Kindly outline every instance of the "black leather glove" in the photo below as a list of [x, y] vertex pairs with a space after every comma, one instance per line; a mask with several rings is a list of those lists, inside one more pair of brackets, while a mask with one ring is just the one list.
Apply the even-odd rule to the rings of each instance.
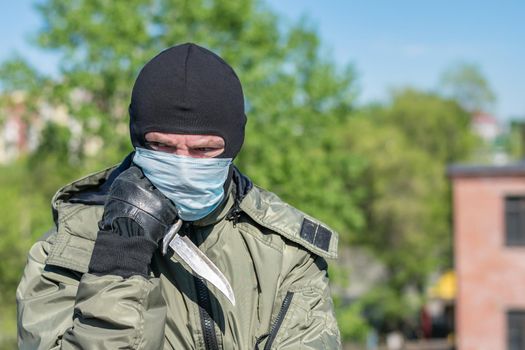
[[131, 167], [123, 172], [116, 178], [111, 186], [105, 203], [103, 216], [99, 224], [99, 230], [89, 267], [89, 272], [100, 275], [111, 274], [127, 277], [137, 274], [147, 276], [152, 256], [164, 236], [177, 219], [176, 209], [172, 202], [156, 189], [137, 166], [131, 164]]

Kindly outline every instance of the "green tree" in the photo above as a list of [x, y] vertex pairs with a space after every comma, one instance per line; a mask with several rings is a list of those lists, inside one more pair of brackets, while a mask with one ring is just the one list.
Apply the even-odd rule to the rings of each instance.
[[464, 109], [472, 113], [477, 111], [490, 110], [496, 101], [496, 97], [490, 85], [478, 65], [470, 63], [458, 63], [448, 68], [442, 75], [440, 83], [440, 89], [445, 95], [458, 101]]
[[378, 122], [391, 124], [403, 133], [406, 138], [410, 139], [413, 145], [421, 149], [433, 157], [434, 161], [444, 166], [451, 162], [465, 160], [469, 158], [472, 152], [477, 146], [479, 141], [471, 132], [471, 118], [469, 112], [454, 100], [442, 97], [434, 93], [418, 91], [409, 88], [393, 91], [391, 103], [382, 111], [374, 115]]
[[7, 116], [5, 111], [16, 109], [16, 104], [23, 100], [25, 109], [22, 116], [25, 122], [29, 122], [31, 118], [30, 116], [35, 114], [38, 109], [38, 104], [39, 98], [49, 86], [49, 82], [46, 76], [40, 73], [22, 57], [14, 55], [0, 65], [0, 123], [4, 123]]
[[355, 180], [365, 195], [356, 202], [366, 218], [364, 229], [358, 232], [356, 243], [369, 248], [386, 268], [385, 280], [361, 300], [370, 319], [384, 330], [400, 329], [404, 325], [415, 323], [419, 308], [424, 300], [426, 286], [430, 274], [450, 267], [452, 263], [450, 186], [446, 176], [446, 167], [449, 163], [468, 159], [476, 144], [476, 139], [470, 131], [469, 114], [454, 101], [443, 98], [435, 94], [407, 89], [395, 92], [389, 104], [371, 106], [362, 109], [345, 125], [337, 125], [336, 138], [344, 141], [347, 153], [364, 162]]
[[[69, 112], [83, 125], [82, 141], [87, 141], [93, 136], [102, 137], [105, 146], [97, 156], [100, 161], [117, 161], [130, 148], [127, 131], [127, 109], [131, 87], [140, 67], [158, 51], [179, 42], [194, 41], [213, 49], [226, 59], [235, 69], [241, 78], [247, 99], [248, 135], [245, 149], [237, 163], [263, 185], [273, 189], [294, 204], [331, 222], [345, 234], [362, 222], [357, 210], [347, 210], [344, 218], [334, 214], [344, 208], [352, 209], [352, 202], [335, 193], [344, 189], [343, 182], [337, 182], [331, 171], [335, 165], [339, 168], [338, 172], [351, 173], [351, 160], [326, 156], [331, 147], [325, 135], [326, 127], [344, 120], [352, 109], [355, 92], [353, 71], [351, 67], [339, 68], [327, 57], [323, 56], [319, 39], [314, 29], [304, 20], [290, 26], [280, 26], [278, 17], [261, 2], [253, 0], [232, 2], [224, 0], [203, 1], [164, 0], [160, 1], [137, 0], [126, 2], [49, 0], [38, 6], [45, 23], [37, 38], [41, 47], [56, 51], [61, 55], [60, 66], [62, 77], [48, 98], [66, 106]], [[82, 98], [72, 98], [76, 91]], [[301, 192], [297, 187], [310, 189]], [[311, 171], [313, 165], [317, 172]], [[330, 191], [325, 190], [328, 183]]]
[[[236, 163], [258, 183], [274, 191], [293, 204], [315, 216], [322, 218], [341, 232], [345, 241], [349, 242], [365, 221], [354, 202], [364, 194], [358, 186], [351, 185], [360, 168], [360, 163], [347, 155], [330, 133], [333, 125], [342, 123], [351, 113], [355, 96], [354, 75], [351, 67], [338, 67], [325, 55], [317, 33], [305, 19], [290, 25], [283, 25], [278, 16], [263, 3], [256, 0], [227, 1], [146, 0], [114, 1], [90, 0], [46, 0], [37, 4], [43, 23], [35, 39], [40, 48], [54, 52], [60, 57], [58, 79], [43, 78], [47, 87], [39, 92], [34, 105], [43, 102], [65, 109], [72, 120], [79, 125], [82, 132], [76, 135], [55, 124], [47, 125], [42, 133], [40, 149], [24, 165], [29, 179], [39, 177], [38, 185], [29, 186], [38, 198], [51, 196], [52, 191], [62, 182], [119, 161], [131, 149], [128, 137], [128, 107], [132, 84], [140, 68], [160, 50], [178, 43], [192, 41], [208, 47], [226, 59], [239, 74], [245, 91], [248, 120], [246, 144]], [[39, 72], [16, 59], [4, 64], [3, 68], [16, 67], [12, 75], [5, 76], [4, 91], [8, 94], [40, 76]], [[95, 138], [99, 138], [103, 145], [94, 158], [88, 154], [85, 145]], [[11, 279], [5, 289], [12, 292], [16, 283]], [[10, 226], [11, 236], [19, 235], [18, 227]], [[40, 226], [34, 226], [33, 237], [43, 232]], [[28, 241], [19, 243], [21, 252], [28, 248]], [[23, 217], [23, 211], [13, 211], [14, 217]], [[352, 317], [359, 320], [359, 313], [351, 309]], [[11, 200], [21, 203], [17, 195], [13, 195]]]
[[[60, 55], [60, 76], [56, 80], [46, 77], [17, 57], [1, 66], [5, 96], [20, 89], [36, 91], [28, 95], [36, 113], [43, 102], [65, 109], [82, 132], [75, 133], [63, 125], [51, 123], [43, 128], [39, 149], [26, 160], [3, 169], [0, 185], [5, 198], [0, 203], [0, 211], [7, 213], [9, 222], [5, 227], [6, 244], [0, 244], [1, 255], [14, 252], [8, 265], [0, 264], [1, 272], [13, 265], [16, 271], [2, 279], [2, 306], [11, 316], [14, 312], [14, 291], [28, 245], [51, 224], [47, 202], [56, 188], [78, 176], [116, 163], [130, 150], [127, 108], [134, 79], [143, 64], [162, 49], [181, 42], [192, 41], [211, 48], [225, 58], [239, 74], [245, 91], [248, 120], [246, 144], [235, 163], [257, 183], [273, 191], [294, 205], [323, 220], [341, 233], [341, 245], [361, 245], [369, 249], [385, 264], [388, 273], [386, 281], [366, 297], [363, 304], [339, 306], [337, 312], [344, 337], [362, 339], [368, 327], [360, 315], [362, 308], [393, 326], [413, 317], [429, 273], [450, 264], [450, 199], [444, 171], [446, 163], [466, 158], [473, 141], [468, 130], [469, 114], [455, 102], [433, 94], [410, 90], [398, 91], [389, 104], [355, 110], [355, 75], [351, 66], [339, 67], [326, 55], [317, 33], [305, 19], [286, 26], [273, 11], [257, 0], [230, 1], [226, 0], [134, 0], [126, 1], [80, 0], [45, 0], [37, 5], [44, 24], [35, 37], [39, 47]], [[85, 146], [96, 138], [103, 146], [92, 157]], [[15, 337], [12, 323], [2, 329], [3, 337]], [[344, 270], [333, 267], [336, 276], [344, 276]], [[416, 291], [416, 302], [407, 296], [412, 289]], [[345, 277], [333, 279], [341, 284]]]
[[0, 210], [2, 214], [0, 229], [0, 255], [3, 259], [0, 263], [0, 315], [0, 349], [11, 349], [16, 348], [16, 341], [15, 288], [19, 281], [25, 262], [28, 249], [34, 240], [48, 230], [51, 225], [49, 199], [34, 190], [37, 186], [37, 178], [27, 171], [23, 160], [6, 166], [0, 166]]
[[[367, 218], [367, 222], [357, 242], [370, 249], [386, 268], [386, 280], [364, 298], [372, 319], [386, 329], [397, 329], [414, 315], [420, 305], [428, 275], [440, 267], [449, 264], [446, 260], [450, 242], [444, 198], [446, 183], [440, 164], [405, 137], [399, 129], [392, 125], [379, 125], [370, 119], [362, 117], [354, 119], [346, 129], [348, 151], [359, 156], [367, 163], [358, 183], [366, 190], [367, 196], [361, 201], [361, 207]], [[416, 302], [406, 297], [412, 289], [418, 297]]]

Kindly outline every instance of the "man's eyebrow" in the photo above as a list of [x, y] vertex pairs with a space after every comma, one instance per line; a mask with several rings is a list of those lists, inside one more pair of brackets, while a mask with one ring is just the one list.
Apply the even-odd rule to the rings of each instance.
[[145, 139], [147, 142], [158, 143], [167, 143], [169, 142], [169, 138], [165, 138], [161, 135], [147, 135], [146, 134]]
[[190, 147], [204, 147], [208, 146], [215, 147], [224, 147], [224, 143], [222, 140], [218, 140], [216, 139], [214, 140], [197, 140], [191, 143]]
[[168, 139], [163, 140], [157, 139], [153, 139], [155, 140], [146, 140], [146, 142], [156, 144], [162, 144], [168, 146], [176, 146]]

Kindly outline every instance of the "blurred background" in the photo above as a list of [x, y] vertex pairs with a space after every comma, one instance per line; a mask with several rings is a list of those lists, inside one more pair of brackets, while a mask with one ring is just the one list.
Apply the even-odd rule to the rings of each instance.
[[340, 233], [340, 259], [331, 263], [330, 276], [339, 325], [347, 349], [525, 349], [525, 127], [525, 44], [525, 4], [521, 1], [392, 1], [187, 0], [22, 0], [0, 3], [0, 328], [0, 348], [16, 348], [16, 316], [15, 293], [30, 246], [52, 226], [50, 200], [57, 189], [79, 177], [119, 162], [130, 150], [127, 109], [132, 84], [140, 68], [159, 51], [175, 44], [191, 41], [207, 47], [224, 57], [236, 69], [245, 90], [248, 121], [245, 147], [235, 162], [254, 182], [274, 192], [293, 205], [326, 222]]

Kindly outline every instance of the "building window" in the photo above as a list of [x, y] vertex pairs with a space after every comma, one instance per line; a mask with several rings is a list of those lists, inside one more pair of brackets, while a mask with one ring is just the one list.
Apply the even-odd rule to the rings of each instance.
[[510, 246], [521, 245], [525, 245], [525, 196], [509, 196], [505, 198], [505, 220], [506, 240], [506, 244]]
[[512, 310], [507, 312], [507, 350], [525, 350], [525, 310]]

